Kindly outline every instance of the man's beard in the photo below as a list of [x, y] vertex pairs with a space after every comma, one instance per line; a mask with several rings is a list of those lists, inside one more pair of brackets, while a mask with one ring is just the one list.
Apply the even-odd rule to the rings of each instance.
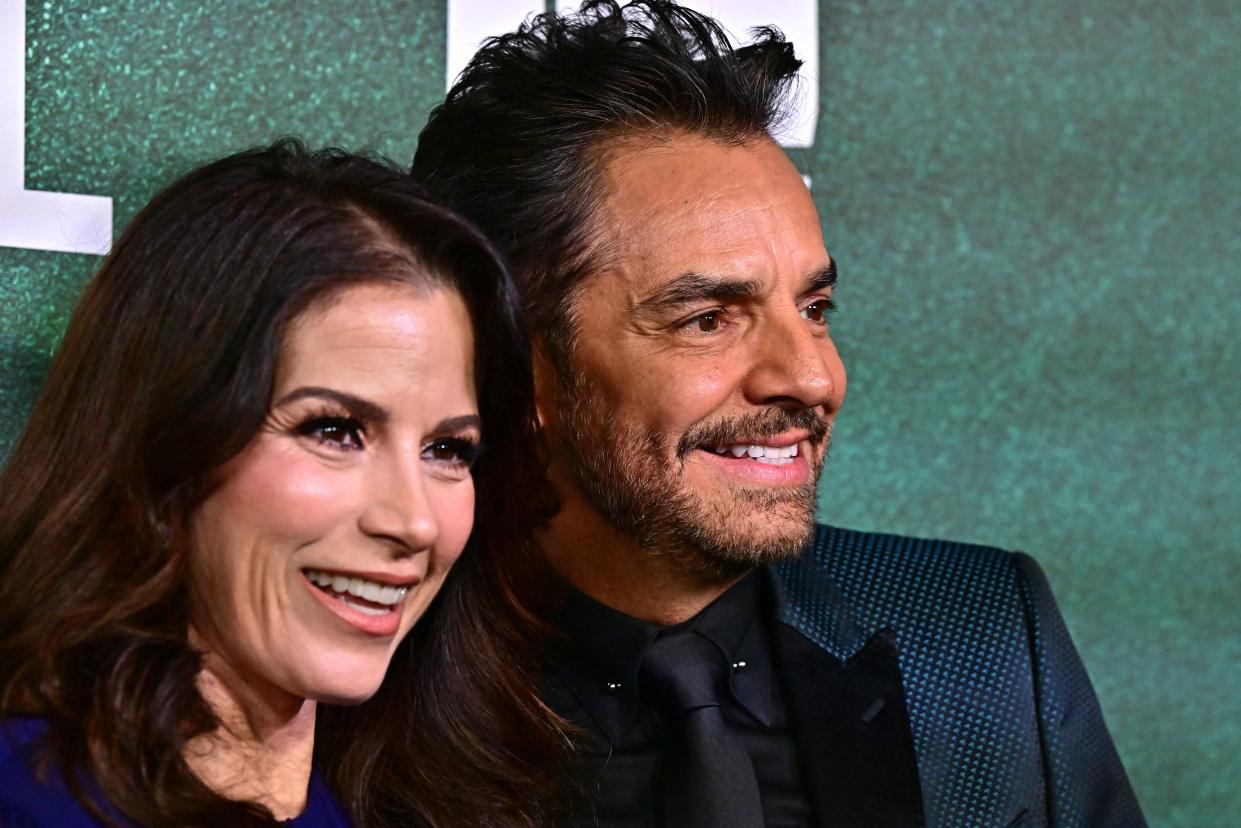
[[[675, 557], [680, 565], [711, 581], [724, 582], [760, 565], [796, 557], [802, 552], [814, 532], [817, 482], [826, 454], [817, 449], [830, 441], [830, 420], [814, 409], [791, 411], [771, 406], [746, 415], [697, 424], [679, 440], [674, 452], [666, 435], [649, 428], [621, 424], [587, 379], [578, 375], [568, 389], [558, 389], [562, 450], [573, 476], [587, 497], [617, 529], [653, 554]], [[808, 482], [796, 487], [733, 487], [730, 494], [711, 502], [685, 486], [684, 461], [693, 450], [738, 442], [751, 442], [797, 429], [809, 432], [811, 474]]]

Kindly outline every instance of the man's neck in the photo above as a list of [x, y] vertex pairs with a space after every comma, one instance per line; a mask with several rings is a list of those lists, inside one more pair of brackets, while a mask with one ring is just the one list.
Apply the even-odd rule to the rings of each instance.
[[744, 572], [724, 580], [716, 580], [685, 564], [684, 556], [675, 551], [646, 548], [635, 543], [632, 538], [620, 532], [590, 504], [576, 498], [568, 498], [561, 511], [538, 537], [537, 541], [550, 565], [576, 588], [595, 600], [632, 617], [663, 626], [672, 626], [693, 617], [743, 577]]

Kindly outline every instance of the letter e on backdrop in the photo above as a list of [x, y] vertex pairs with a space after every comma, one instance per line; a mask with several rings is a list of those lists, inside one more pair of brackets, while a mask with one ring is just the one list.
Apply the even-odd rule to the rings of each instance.
[[112, 200], [106, 197], [25, 190], [25, 0], [0, 0], [0, 246], [73, 253], [104, 254], [110, 248], [112, 236]]

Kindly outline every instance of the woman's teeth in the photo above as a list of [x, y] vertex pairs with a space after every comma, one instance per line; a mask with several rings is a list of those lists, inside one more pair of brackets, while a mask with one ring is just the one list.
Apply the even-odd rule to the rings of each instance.
[[[397, 587], [360, 578], [340, 575], [318, 570], [307, 569], [303, 572], [309, 581], [322, 589], [336, 593], [336, 597], [365, 614], [379, 615], [388, 612], [406, 596], [409, 587]], [[349, 600], [346, 596], [361, 599], [370, 605]]]
[[790, 445], [781, 447], [775, 447], [756, 444], [728, 444], [714, 448], [715, 453], [721, 456], [731, 456], [735, 458], [747, 457], [766, 464], [781, 465], [791, 463], [793, 458], [798, 455], [798, 447], [795, 443]]

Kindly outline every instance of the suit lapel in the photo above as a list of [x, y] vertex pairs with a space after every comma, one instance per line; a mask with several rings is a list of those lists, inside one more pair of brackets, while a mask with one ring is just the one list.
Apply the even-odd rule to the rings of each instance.
[[[771, 582], [778, 622], [773, 626], [775, 655], [796, 733], [804, 774], [820, 828], [912, 828], [925, 825], [915, 751], [894, 638], [888, 629], [863, 638], [844, 600], [821, 569], [807, 567], [804, 561], [776, 567]], [[809, 600], [791, 600], [789, 594]]]
[[842, 662], [813, 644], [792, 627], [778, 623], [775, 633], [775, 649], [782, 676], [787, 677], [786, 690], [808, 787], [820, 828], [843, 828], [864, 825], [868, 828], [907, 828], [924, 825], [921, 794], [910, 727], [896, 657], [889, 632], [878, 632], [850, 661]]

